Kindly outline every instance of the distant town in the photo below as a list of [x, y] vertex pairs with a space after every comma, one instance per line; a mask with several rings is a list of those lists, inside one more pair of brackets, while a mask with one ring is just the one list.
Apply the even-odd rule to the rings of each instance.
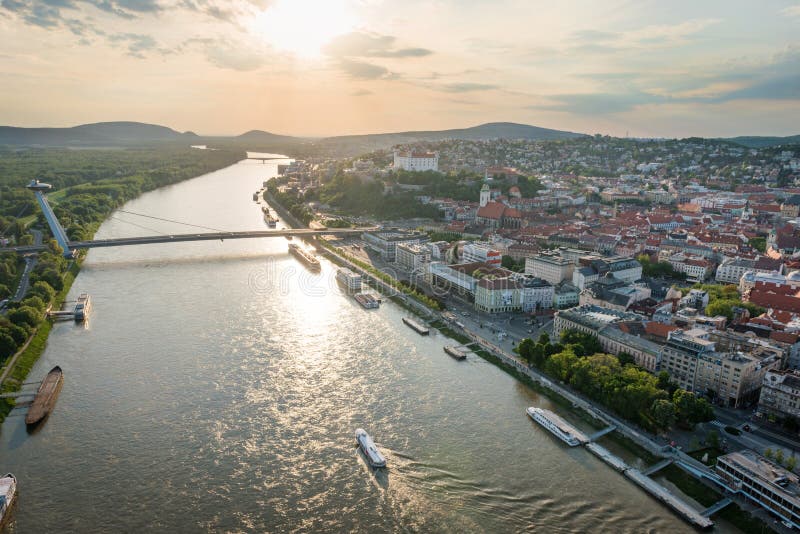
[[[715, 140], [632, 140], [597, 136], [555, 141], [503, 140], [425, 142], [372, 152], [352, 160], [307, 159], [282, 167], [273, 189], [311, 224], [337, 226], [379, 224], [380, 230], [364, 232], [360, 239], [332, 241], [337, 249], [368, 264], [438, 303], [459, 327], [468, 321], [511, 348], [531, 366], [538, 366], [531, 349], [536, 341], [557, 342], [580, 334], [595, 339], [587, 355], [599, 351], [657, 377], [668, 392], [685, 391], [714, 410], [680, 424], [678, 401], [663, 414], [656, 407], [633, 421], [688, 452], [710, 448], [720, 451], [715, 473], [733, 488], [751, 488], [749, 498], [782, 517], [800, 521], [796, 457], [800, 424], [800, 147], [749, 148]], [[555, 375], [576, 388], [574, 369], [566, 366]], [[361, 205], [344, 200], [363, 193]], [[397, 216], [394, 205], [403, 203], [405, 216]], [[767, 488], [780, 499], [763, 497]], [[538, 364], [546, 373], [549, 369], [540, 357]]]

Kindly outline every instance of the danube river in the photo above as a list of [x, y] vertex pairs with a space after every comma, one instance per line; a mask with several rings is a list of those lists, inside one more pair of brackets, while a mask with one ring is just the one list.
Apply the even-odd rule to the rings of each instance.
[[[168, 244], [91, 250], [70, 296], [86, 291], [92, 294], [94, 309], [87, 326], [58, 322], [29, 380], [40, 379], [55, 363], [63, 367], [66, 381], [54, 412], [35, 433], [26, 431], [23, 409], [13, 411], [0, 432], [0, 469], [17, 474], [20, 494], [10, 528], [17, 532], [266, 532], [323, 531], [571, 532], [578, 531], [660, 532], [690, 531], [685, 523], [585, 450], [569, 449], [526, 417], [527, 405], [550, 406], [549, 401], [477, 356], [460, 363], [443, 353], [444, 336], [420, 337], [401, 323], [404, 312], [390, 303], [369, 312], [341, 294], [333, 281], [333, 267], [325, 261], [320, 275], [310, 274], [287, 251], [285, 238]], [[276, 170], [275, 165], [245, 160], [237, 165], [147, 194], [125, 205], [125, 211], [178, 220], [222, 230], [264, 229], [261, 211], [251, 196]], [[97, 238], [203, 231], [118, 212], [101, 227]], [[365, 427], [388, 458], [388, 470], [371, 473], [355, 447], [354, 429]], [[637, 460], [604, 439], [602, 443], [635, 464]]]

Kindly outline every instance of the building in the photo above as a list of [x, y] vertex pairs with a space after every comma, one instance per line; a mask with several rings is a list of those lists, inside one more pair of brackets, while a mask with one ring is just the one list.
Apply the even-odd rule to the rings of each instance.
[[577, 306], [579, 302], [580, 291], [573, 285], [569, 282], [565, 281], [554, 286], [554, 307], [558, 309], [563, 309], [575, 306]]
[[571, 280], [575, 266], [574, 261], [564, 257], [561, 254], [548, 252], [544, 252], [525, 259], [525, 274], [540, 278], [552, 284], [559, 284], [564, 281]]
[[762, 273], [766, 274], [774, 272], [781, 273], [783, 268], [782, 261], [766, 257], [762, 257], [755, 259], [746, 259], [745, 258], [729, 258], [723, 261], [718, 268], [715, 278], [717, 282], [739, 285], [741, 279], [747, 272]]
[[800, 528], [800, 483], [798, 476], [751, 450], [744, 450], [717, 457], [716, 471], [722, 478], [733, 492], [737, 492], [742, 494], [752, 501], [788, 522], [795, 528]]
[[397, 170], [416, 171], [438, 171], [438, 162], [439, 156], [437, 152], [394, 151], [393, 169]]
[[554, 286], [547, 281], [541, 278], [526, 276], [522, 279], [522, 312], [534, 312], [552, 308], [554, 303]]
[[580, 294], [579, 301], [580, 305], [589, 304], [622, 311], [627, 311], [633, 303], [647, 299], [651, 296], [651, 289], [645, 284], [630, 284], [615, 277], [612, 272], [608, 272], [597, 280], [588, 284]]
[[479, 280], [476, 285], [474, 306], [477, 310], [488, 313], [499, 313], [517, 311], [522, 310], [522, 290], [523, 286], [520, 282], [509, 277], [505, 278], [498, 278], [484, 277]]
[[424, 244], [418, 244], [402, 243], [396, 246], [396, 264], [407, 271], [417, 273], [422, 273], [426, 271], [427, 267], [431, 260], [431, 252], [430, 248]]
[[570, 329], [593, 335], [597, 335], [599, 331], [609, 325], [622, 321], [633, 321], [642, 320], [641, 316], [637, 314], [607, 309], [592, 305], [587, 305], [559, 311], [555, 315], [553, 328], [555, 337], [558, 337], [562, 331]]
[[678, 329], [670, 333], [666, 344], [662, 350], [661, 369], [667, 371], [673, 381], [685, 390], [709, 396], [731, 407], [739, 407], [744, 403], [755, 400], [767, 371], [780, 365], [781, 357], [773, 353], [758, 355], [754, 353], [734, 352], [718, 352], [707, 331], [698, 329], [683, 331]]
[[793, 418], [800, 421], [800, 371], [792, 370], [771, 370], [766, 373], [763, 382], [758, 407], [758, 413], [766, 416], [780, 419]]
[[673, 254], [659, 254], [659, 261], [665, 261], [669, 263], [676, 272], [686, 273], [688, 282], [703, 282], [710, 276], [713, 271], [713, 264], [706, 258], [680, 252]]
[[502, 255], [500, 251], [496, 249], [488, 242], [472, 242], [465, 244], [462, 248], [462, 262], [467, 263], [482, 262], [496, 267], [500, 267], [502, 262]]
[[378, 253], [383, 261], [392, 262], [396, 261], [396, 249], [399, 244], [416, 244], [425, 243], [429, 241], [427, 234], [420, 232], [411, 232], [396, 230], [388, 230], [386, 231], [372, 231], [363, 233], [362, 238], [370, 249]]
[[611, 272], [615, 278], [629, 283], [641, 279], [642, 275], [642, 265], [636, 260], [632, 258], [622, 257], [611, 257], [585, 256], [578, 259], [578, 265], [573, 273], [572, 280], [573, 285], [582, 290], [586, 288], [588, 284], [595, 282], [601, 277]]
[[618, 355], [622, 353], [626, 353], [633, 357], [635, 364], [641, 367], [652, 373], [658, 372], [660, 367], [661, 352], [662, 346], [643, 337], [631, 334], [623, 331], [615, 324], [601, 329], [598, 333], [597, 337], [603, 350], [611, 354]]

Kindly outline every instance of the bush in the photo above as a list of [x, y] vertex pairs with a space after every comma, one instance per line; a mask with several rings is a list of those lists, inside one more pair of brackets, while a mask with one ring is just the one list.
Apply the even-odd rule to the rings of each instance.
[[35, 308], [28, 306], [20, 306], [20, 307], [8, 313], [8, 318], [12, 323], [20, 326], [24, 325], [31, 329], [35, 328], [42, 320], [42, 315], [40, 311]]

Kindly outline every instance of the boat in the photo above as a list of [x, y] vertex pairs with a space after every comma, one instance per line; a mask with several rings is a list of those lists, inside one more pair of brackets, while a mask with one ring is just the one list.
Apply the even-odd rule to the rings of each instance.
[[362, 280], [361, 275], [346, 268], [341, 268], [337, 270], [336, 279], [347, 291], [349, 293], [355, 293], [360, 291], [362, 286]]
[[253, 195], [253, 201], [258, 201], [259, 199], [259, 193], [257, 192], [256, 191]]
[[572, 447], [580, 445], [589, 441], [584, 435], [554, 413], [548, 410], [535, 407], [529, 407], [526, 411], [531, 418], [554, 435]]
[[410, 318], [404, 317], [403, 316], [402, 320], [405, 324], [414, 330], [421, 335], [429, 335], [430, 329]]
[[452, 357], [458, 360], [465, 360], [467, 356], [466, 351], [463, 350], [455, 346], [447, 345], [443, 348], [445, 352]]
[[380, 307], [380, 301], [376, 299], [373, 295], [365, 293], [354, 294], [353, 297], [360, 305], [366, 309], [375, 309]]
[[307, 251], [295, 243], [289, 243], [288, 248], [290, 253], [292, 254], [308, 267], [313, 270], [320, 270], [320, 265], [319, 260], [310, 252]]
[[63, 383], [63, 373], [60, 366], [56, 366], [45, 376], [38, 389], [26, 416], [25, 421], [27, 425], [35, 425], [45, 418], [50, 412], [54, 406]]
[[7, 518], [9, 511], [15, 500], [16, 495], [17, 479], [13, 474], [9, 473], [0, 478], [0, 526], [4, 523]]
[[277, 218], [273, 218], [271, 212], [269, 208], [265, 206], [262, 207], [263, 217], [265, 222], [269, 228], [276, 228], [277, 224]]
[[382, 468], [386, 466], [386, 459], [380, 452], [375, 445], [372, 439], [365, 430], [358, 428], [355, 432], [356, 441], [364, 454], [370, 466], [376, 468]]
[[78, 298], [74, 310], [74, 317], [76, 321], [81, 322], [86, 320], [91, 310], [91, 301], [90, 297], [88, 293], [81, 293]]

